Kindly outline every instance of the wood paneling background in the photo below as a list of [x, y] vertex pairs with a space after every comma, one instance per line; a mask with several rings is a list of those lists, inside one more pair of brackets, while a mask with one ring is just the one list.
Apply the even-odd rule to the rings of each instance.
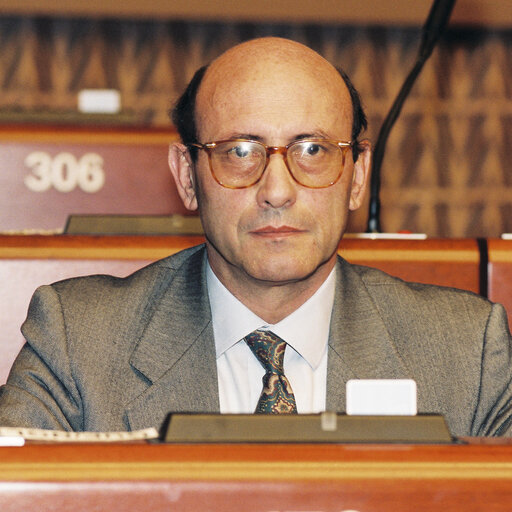
[[[369, 138], [375, 141], [380, 125], [415, 58], [420, 38], [420, 28], [332, 25], [316, 25], [255, 23], [142, 21], [0, 16], [0, 117], [6, 120], [8, 112], [68, 113], [76, 109], [77, 92], [84, 88], [118, 88], [121, 92], [124, 111], [138, 123], [159, 126], [168, 125], [167, 111], [197, 68], [237, 42], [257, 36], [276, 35], [295, 39], [311, 46], [334, 64], [344, 67], [361, 93], [370, 121]], [[386, 231], [410, 230], [443, 237], [495, 237], [512, 229], [512, 29], [452, 28], [427, 64], [403, 110], [389, 140], [383, 167], [382, 224]], [[365, 230], [366, 212], [364, 208], [352, 218], [350, 230]]]

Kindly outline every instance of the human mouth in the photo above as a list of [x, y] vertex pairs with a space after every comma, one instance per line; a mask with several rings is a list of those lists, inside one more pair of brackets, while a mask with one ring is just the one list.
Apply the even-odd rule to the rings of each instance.
[[304, 232], [303, 230], [293, 227], [284, 225], [279, 227], [271, 226], [265, 226], [251, 231], [251, 234], [262, 237], [276, 238], [280, 237], [296, 235]]

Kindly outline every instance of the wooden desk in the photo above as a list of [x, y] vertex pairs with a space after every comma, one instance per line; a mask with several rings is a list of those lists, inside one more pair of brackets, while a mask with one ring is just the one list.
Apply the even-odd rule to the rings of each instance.
[[351, 238], [346, 238], [341, 241], [339, 253], [349, 261], [355, 263], [375, 267], [405, 280], [437, 285], [455, 287], [485, 294], [486, 290], [481, 290], [480, 261], [480, 255], [477, 241], [473, 239], [437, 239], [415, 240], [374, 240]]
[[490, 300], [502, 303], [508, 311], [509, 325], [512, 326], [512, 240], [490, 239], [488, 242], [488, 296]]
[[[30, 298], [37, 286], [74, 276], [101, 273], [124, 276], [150, 262], [204, 241], [202, 236], [74, 236], [66, 235], [44, 236], [0, 236], [0, 324], [2, 328], [0, 339], [0, 384], [5, 382], [10, 368], [24, 341], [19, 329], [25, 318]], [[476, 240], [364, 240], [347, 238], [341, 242], [339, 253], [352, 262], [373, 266], [407, 280], [464, 288], [479, 292], [479, 254]]]
[[5, 512], [81, 512], [100, 511], [198, 512], [202, 511], [245, 512], [293, 511], [428, 512], [439, 510], [445, 512], [510, 512], [512, 500], [512, 444], [505, 439], [496, 444], [474, 444], [459, 446], [383, 445], [132, 445], [33, 445], [20, 448], [0, 448], [0, 511]]
[[126, 214], [167, 215], [172, 213], [189, 214], [180, 200], [167, 164], [168, 145], [177, 138], [176, 130], [91, 127], [54, 127], [0, 126], [0, 232], [12, 231], [39, 230], [62, 231], [70, 214]]

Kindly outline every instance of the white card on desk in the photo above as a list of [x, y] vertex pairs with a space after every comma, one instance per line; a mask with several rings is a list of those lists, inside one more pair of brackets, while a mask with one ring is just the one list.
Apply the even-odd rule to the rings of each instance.
[[416, 384], [414, 380], [406, 379], [367, 379], [355, 380], [356, 379], [347, 381], [346, 391], [347, 399], [347, 414], [352, 415], [417, 415]]
[[25, 442], [25, 438], [18, 436], [0, 436], [0, 446], [3, 447], [17, 447], [24, 446]]

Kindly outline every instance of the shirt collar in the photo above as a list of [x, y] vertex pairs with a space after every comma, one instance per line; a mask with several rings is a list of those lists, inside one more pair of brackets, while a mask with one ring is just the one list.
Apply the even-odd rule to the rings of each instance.
[[332, 309], [334, 301], [336, 266], [313, 296], [292, 313], [276, 324], [270, 325], [256, 315], [229, 292], [216, 276], [208, 263], [206, 272], [208, 293], [212, 315], [212, 320], [217, 358], [251, 332], [261, 328], [270, 330], [283, 339], [308, 362], [311, 367], [316, 369], [327, 347]]

